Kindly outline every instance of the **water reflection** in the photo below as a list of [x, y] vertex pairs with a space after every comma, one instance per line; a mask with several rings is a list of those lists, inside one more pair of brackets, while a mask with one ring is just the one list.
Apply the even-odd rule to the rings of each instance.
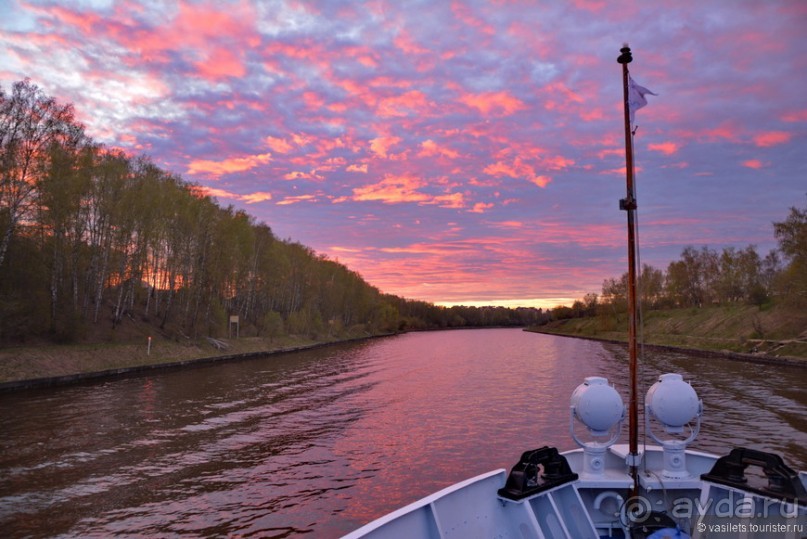
[[[523, 333], [517, 330], [476, 330], [414, 334], [297, 354], [65, 388], [0, 395], [0, 526], [11, 536], [105, 537], [113, 534], [283, 537], [315, 531], [318, 537], [338, 536], [381, 514], [459, 480], [499, 467], [509, 467], [523, 450], [547, 444], [564, 449], [573, 448], [567, 432], [569, 394], [587, 375], [607, 376], [627, 399], [624, 349], [592, 342]], [[807, 468], [805, 370], [769, 367], [668, 354], [649, 356], [641, 374], [645, 389], [663, 372], [680, 371], [695, 387], [707, 406], [704, 425], [696, 447], [722, 453], [734, 442], [761, 449], [790, 452], [789, 461], [794, 467]]]

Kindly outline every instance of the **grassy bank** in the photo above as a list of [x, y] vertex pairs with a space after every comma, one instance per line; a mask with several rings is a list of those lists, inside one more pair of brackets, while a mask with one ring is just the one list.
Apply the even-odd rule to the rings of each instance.
[[[361, 335], [315, 338], [296, 336], [283, 336], [272, 339], [257, 337], [211, 340], [204, 339], [179, 341], [155, 334], [148, 348], [148, 337], [154, 328], [140, 324], [131, 324], [125, 332], [90, 335], [84, 342], [66, 345], [31, 343], [21, 346], [0, 348], [0, 385], [27, 380], [63, 377], [194, 361], [227, 356], [275, 352], [317, 346], [327, 343], [355, 339]], [[796, 358], [807, 361], [807, 311], [779, 306], [764, 308], [748, 306], [733, 306], [695, 309], [661, 310], [644, 313], [644, 343], [698, 350], [717, 351], [772, 357]], [[534, 329], [547, 333], [627, 342], [627, 315], [604, 314], [599, 316], [555, 321]]]
[[[807, 360], [807, 311], [783, 306], [763, 308], [742, 305], [738, 306], [661, 310], [644, 312], [643, 338], [645, 343], [651, 344], [709, 351], [725, 351], [734, 353], [797, 358]], [[553, 321], [535, 329], [541, 332], [619, 341], [627, 341], [627, 315], [608, 313], [592, 317]]]
[[60, 345], [46, 344], [4, 348], [0, 350], [0, 386], [16, 386], [18, 382], [35, 380], [80, 378], [84, 375], [99, 373], [111, 373], [155, 366], [179, 364], [216, 358], [247, 356], [251, 354], [274, 353], [315, 347], [334, 342], [355, 340], [355, 337], [340, 337], [315, 339], [298, 336], [286, 336], [269, 339], [256, 337], [233, 339], [204, 340], [182, 343], [157, 336], [152, 338], [150, 349], [146, 338], [139, 342], [112, 342]]

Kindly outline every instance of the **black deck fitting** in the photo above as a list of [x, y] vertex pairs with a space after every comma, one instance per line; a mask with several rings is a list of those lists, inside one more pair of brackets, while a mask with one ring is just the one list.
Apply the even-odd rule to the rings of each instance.
[[579, 474], [573, 473], [565, 457], [559, 454], [558, 450], [553, 447], [544, 446], [538, 449], [524, 452], [519, 461], [512, 469], [508, 477], [505, 487], [498, 490], [498, 495], [504, 498], [512, 500], [519, 500], [577, 479]]

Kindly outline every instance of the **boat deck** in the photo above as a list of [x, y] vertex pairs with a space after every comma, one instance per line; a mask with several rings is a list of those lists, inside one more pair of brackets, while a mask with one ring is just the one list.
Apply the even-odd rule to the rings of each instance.
[[[579, 449], [562, 453], [578, 478], [516, 500], [501, 496], [499, 492], [507, 482], [507, 470], [499, 469], [456, 484], [391, 513], [347, 535], [348, 539], [365, 538], [465, 538], [476, 537], [534, 539], [550, 538], [651, 537], [652, 530], [628, 529], [627, 503], [633, 482], [626, 464], [628, 445], [617, 444], [605, 451], [605, 466], [600, 474], [584, 473], [584, 450]], [[686, 450], [687, 477], [671, 478], [663, 475], [663, 449], [657, 446], [646, 446], [642, 451], [638, 509], [643, 510], [648, 524], [663, 528], [666, 524], [653, 521], [659, 515], [680, 528], [680, 532], [669, 528], [667, 534], [676, 531], [678, 537], [779, 537], [796, 539], [807, 536], [807, 507], [745, 490], [704, 480], [701, 476], [710, 472], [718, 460], [717, 456], [697, 451]], [[807, 489], [807, 474], [802, 473], [798, 478]], [[721, 526], [733, 526], [734, 533], [727, 535]]]

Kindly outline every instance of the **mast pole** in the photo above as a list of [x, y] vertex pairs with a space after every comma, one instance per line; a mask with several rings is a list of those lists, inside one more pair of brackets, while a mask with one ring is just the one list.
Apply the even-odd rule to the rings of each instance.
[[630, 472], [634, 482], [632, 496], [638, 495], [638, 466], [639, 462], [638, 447], [638, 395], [637, 372], [637, 295], [636, 240], [635, 227], [637, 204], [634, 185], [633, 145], [630, 116], [629, 91], [629, 76], [628, 65], [632, 60], [631, 50], [626, 43], [620, 50], [621, 54], [617, 60], [622, 66], [625, 136], [627, 196], [620, 200], [620, 209], [627, 212], [628, 245], [628, 287], [627, 291], [628, 301], [628, 338], [630, 390], [629, 401], [629, 458]]

